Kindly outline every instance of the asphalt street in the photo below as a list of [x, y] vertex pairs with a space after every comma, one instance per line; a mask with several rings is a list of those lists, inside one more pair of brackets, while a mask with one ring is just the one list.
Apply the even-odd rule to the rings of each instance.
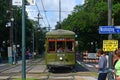
[[[94, 66], [97, 63], [84, 63], [83, 61], [77, 60], [77, 63], [75, 69], [71, 71], [67, 70], [67, 68], [64, 68], [60, 69], [60, 68], [54, 71], [58, 71], [56, 72], [51, 72], [47, 69], [46, 68], [45, 63], [44, 65], [44, 60], [39, 60], [41, 59], [33, 61], [31, 60], [26, 60], [27, 65], [26, 66], [26, 70], [27, 68], [26, 73], [27, 71], [26, 76], [28, 78], [35, 78], [39, 80], [45, 80], [43, 79], [52, 80], [72, 80], [70, 79], [79, 80], [96, 80], [96, 76], [93, 75], [93, 73], [97, 73], [97, 71]], [[0, 64], [0, 80], [7, 80], [15, 78], [21, 78], [21, 73], [22, 65], [21, 67], [22, 61], [17, 61], [19, 62], [15, 65], [11, 65], [7, 63], [4, 63]]]

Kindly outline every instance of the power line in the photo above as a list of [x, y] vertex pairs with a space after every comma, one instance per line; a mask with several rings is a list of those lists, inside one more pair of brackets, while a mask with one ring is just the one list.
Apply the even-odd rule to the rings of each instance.
[[[29, 11], [27, 10], [28, 13], [30, 13], [30, 15], [34, 15], [35, 14], [34, 11]], [[38, 12], [37, 10], [36, 12]]]
[[41, 1], [41, 2], [43, 9], [45, 16], [47, 22], [49, 27], [50, 27], [50, 25], [47, 17], [45, 8], [42, 0]]
[[[59, 12], [58, 10], [44, 10], [46, 11], [42, 10], [38, 10], [41, 12]], [[74, 11], [61, 11], [61, 12], [66, 13], [72, 12]], [[35, 10], [28, 10], [28, 12], [38, 12]]]
[[[44, 20], [43, 18], [40, 20], [42, 20], [44, 25], [47, 27], [49, 26], [50, 28], [50, 25], [47, 14], [45, 13], [50, 12], [48, 13], [52, 12], [59, 13], [59, 22], [61, 22], [61, 13], [70, 13], [74, 11], [65, 10], [61, 10], [61, 0], [59, 0], [59, 10], [46, 10], [45, 7], [43, 0], [41, 0], [41, 5], [43, 9], [41, 11], [39, 7], [38, 8], [38, 4], [39, 3], [35, 2], [35, 5], [37, 9], [38, 10], [33, 9], [35, 10], [30, 10], [30, 9], [26, 11], [28, 12], [32, 12], [33, 15], [33, 12], [39, 12], [37, 13], [41, 16], [40, 17], [43, 17], [44, 14]], [[45, 12], [44, 13], [41, 15], [41, 12]], [[47, 24], [49, 25], [46, 25]]]
[[[38, 10], [38, 14], [40, 14], [42, 18], [42, 15], [40, 13], [40, 11], [37, 4], [35, 3], [36, 6]], [[46, 25], [44, 19], [43, 21], [43, 17], [42, 20], [44, 24], [45, 25]]]

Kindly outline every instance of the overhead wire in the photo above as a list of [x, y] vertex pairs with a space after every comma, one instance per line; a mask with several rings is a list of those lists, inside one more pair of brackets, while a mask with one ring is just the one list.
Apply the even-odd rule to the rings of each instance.
[[36, 2], [35, 4], [38, 10], [38, 14], [40, 14], [40, 15], [42, 18], [41, 18], [45, 26], [46, 24], [42, 16], [40, 12], [40, 8], [39, 10], [38, 6]]
[[[60, 12], [57, 10], [45, 10], [45, 12]], [[60, 11], [66, 13], [72, 12], [74, 11]], [[29, 10], [29, 12], [38, 12], [35, 10]], [[40, 10], [40, 12], [44, 12], [44, 10]]]
[[46, 12], [44, 5], [42, 0], [41, 1], [41, 2], [43, 9], [45, 16], [46, 20], [48, 24], [48, 27], [50, 27], [50, 25]]
[[[35, 5], [37, 9], [38, 10], [31, 10], [28, 8], [27, 12], [32, 15], [34, 15], [34, 12], [39, 12], [37, 13], [41, 16], [42, 22], [43, 20], [44, 25], [46, 25], [45, 21], [44, 21], [42, 16], [40, 12], [41, 12], [36, 3], [35, 1]], [[34, 18], [38, 18], [39, 17], [34, 17]], [[28, 5], [27, 4], [27, 6], [28, 6]], [[29, 6], [30, 6], [30, 5], [29, 4]], [[39, 19], [40, 19], [41, 18], [39, 18]]]
[[27, 10], [27, 13], [31, 14], [29, 15], [34, 15], [34, 11], [31, 11]]
[[[40, 14], [40, 17], [42, 17], [41, 20], [42, 20], [44, 25], [47, 26], [46, 24], [48, 24], [48, 27], [50, 27], [50, 24], [48, 19], [47, 14], [46, 14], [47, 12], [59, 12], [60, 13], [60, 12], [64, 12], [64, 13], [73, 12], [73, 11], [66, 11], [65, 9], [64, 11], [61, 10], [59, 11], [58, 10], [46, 10], [44, 6], [43, 0], [41, 0], [41, 5], [42, 5], [43, 10], [40, 10], [37, 3], [35, 2], [35, 6], [36, 6], [37, 10], [29, 10], [27, 12], [32, 12], [33, 15], [33, 12], [38, 12], [38, 14]], [[46, 21], [44, 21], [43, 17], [40, 12], [44, 12], [45, 17]], [[59, 21], [61, 21], [60, 16], [59, 17], [60, 20]], [[59, 4], [59, 7], [60, 7], [60, 4]], [[60, 0], [59, 0], [60, 1]], [[38, 11], [37, 10], [38, 10]], [[46, 23], [47, 22], [47, 23]]]

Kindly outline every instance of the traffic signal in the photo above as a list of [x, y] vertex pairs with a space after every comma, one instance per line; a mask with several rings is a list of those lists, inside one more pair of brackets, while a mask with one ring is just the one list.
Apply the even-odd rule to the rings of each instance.
[[78, 34], [75, 34], [75, 39], [77, 42], [78, 38]]
[[79, 36], [76, 34], [75, 37], [76, 38]]

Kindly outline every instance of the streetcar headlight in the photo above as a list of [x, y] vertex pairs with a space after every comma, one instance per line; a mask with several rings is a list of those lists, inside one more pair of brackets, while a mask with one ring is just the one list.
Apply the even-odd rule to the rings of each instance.
[[63, 60], [63, 58], [61, 57], [58, 59]]

